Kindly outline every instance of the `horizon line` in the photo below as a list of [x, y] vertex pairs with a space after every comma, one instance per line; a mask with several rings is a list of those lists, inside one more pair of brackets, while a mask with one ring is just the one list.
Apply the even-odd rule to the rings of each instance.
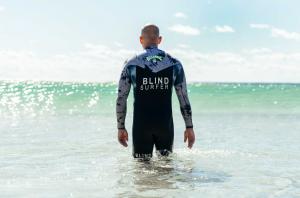
[[[105, 84], [118, 84], [118, 82], [116, 81], [83, 81], [77, 80], [73, 81], [53, 80], [16, 80], [0, 79], [0, 82], [15, 83], [35, 83], [39, 82], [44, 83], [52, 83], [50, 82], [57, 83], [78, 83]], [[189, 81], [191, 82], [187, 82], [187, 84], [293, 84], [298, 85], [300, 84], [300, 80], [299, 82], [287, 82], [273, 81], [275, 82], [267, 81]]]

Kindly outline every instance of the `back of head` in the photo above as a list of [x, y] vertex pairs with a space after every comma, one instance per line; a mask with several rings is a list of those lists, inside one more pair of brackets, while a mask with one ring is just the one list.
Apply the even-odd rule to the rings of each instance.
[[159, 33], [159, 29], [156, 25], [152, 24], [147, 24], [149, 25], [146, 25], [142, 28], [141, 33], [140, 39], [141, 43], [142, 44], [144, 48], [151, 45], [156, 45], [160, 44], [161, 40], [161, 37]]

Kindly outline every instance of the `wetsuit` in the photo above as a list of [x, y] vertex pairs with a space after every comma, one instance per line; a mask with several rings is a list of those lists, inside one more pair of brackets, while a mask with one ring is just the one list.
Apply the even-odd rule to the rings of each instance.
[[127, 98], [132, 84], [134, 97], [132, 134], [133, 142], [133, 157], [152, 157], [153, 148], [154, 144], [157, 150], [163, 155], [167, 155], [170, 151], [172, 153], [174, 134], [174, 130], [172, 112], [172, 89], [174, 85], [180, 105], [181, 112], [184, 119], [186, 128], [193, 128], [191, 106], [188, 98], [185, 75], [182, 65], [179, 61], [167, 53], [152, 44], [141, 53], [126, 61], [121, 74], [118, 87], [118, 96], [116, 102], [116, 109], [118, 129], [125, 129], [125, 121], [127, 105]]

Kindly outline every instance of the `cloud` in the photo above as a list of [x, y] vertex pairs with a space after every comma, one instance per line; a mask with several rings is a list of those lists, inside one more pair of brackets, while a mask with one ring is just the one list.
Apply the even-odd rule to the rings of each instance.
[[[33, 51], [7, 50], [0, 50], [0, 80], [40, 80], [63, 81], [100, 82], [117, 82], [120, 76], [124, 61], [128, 58], [132, 57], [137, 51], [128, 49], [123, 47], [112, 47], [104, 45], [85, 43], [82, 48], [77, 51], [66, 54], [58, 54], [50, 56], [40, 55]], [[254, 82], [300, 82], [300, 52], [291, 53], [283, 52], [276, 52], [266, 48], [244, 49], [236, 53], [223, 51], [206, 53], [192, 48], [185, 45], [180, 45], [180, 47], [165, 50], [177, 58], [183, 63], [187, 77], [188, 82]]]
[[179, 18], [187, 18], [187, 15], [181, 12], [176, 12], [174, 15], [174, 17]]
[[6, 8], [5, 7], [0, 5], [0, 12], [5, 10]]
[[268, 24], [250, 24], [250, 27], [256, 29], [269, 29], [271, 26]]
[[226, 25], [222, 26], [215, 26], [215, 30], [216, 32], [225, 33], [232, 33], [236, 31], [230, 26]]
[[169, 50], [170, 54], [180, 59], [184, 66], [187, 77], [187, 81], [192, 82], [267, 82], [287, 82], [300, 83], [300, 70], [299, 66], [300, 62], [300, 52], [291, 53], [279, 52], [274, 52], [267, 48], [250, 49], [242, 50], [238, 53], [224, 52], [205, 53], [191, 49], [185, 49], [178, 48]]
[[292, 40], [300, 41], [300, 33], [296, 32], [290, 32], [284, 29], [277, 28], [267, 24], [250, 24], [251, 29], [252, 28], [259, 29], [266, 29], [270, 31], [270, 35], [275, 38], [281, 38], [285, 39]]
[[123, 44], [120, 42], [116, 41], [112, 43], [114, 44], [114, 45], [118, 47], [123, 47]]
[[185, 44], [178, 44], [177, 46], [181, 48], [185, 48], [186, 50], [186, 48], [190, 48], [190, 46]]
[[7, 50], [0, 50], [0, 80], [38, 80], [61, 81], [106, 82], [109, 81], [117, 81], [124, 62], [128, 58], [134, 55], [135, 51], [117, 47], [110, 47], [103, 45], [98, 45], [87, 43], [79, 51], [66, 54], [58, 54], [50, 56], [41, 56], [37, 53], [33, 51]]
[[252, 49], [247, 49], [243, 50], [244, 53], [255, 54], [261, 54], [268, 53], [272, 52], [272, 50], [268, 48], [256, 48]]
[[175, 24], [177, 25], [174, 25], [168, 28], [171, 31], [179, 33], [186, 35], [188, 35], [195, 36], [200, 34], [200, 30], [196, 28], [186, 25], [179, 24]]
[[273, 28], [272, 27], [271, 32], [272, 37], [278, 38], [282, 38], [286, 39], [295, 40], [299, 41], [300, 39], [300, 33], [294, 32], [289, 32], [283, 29]]

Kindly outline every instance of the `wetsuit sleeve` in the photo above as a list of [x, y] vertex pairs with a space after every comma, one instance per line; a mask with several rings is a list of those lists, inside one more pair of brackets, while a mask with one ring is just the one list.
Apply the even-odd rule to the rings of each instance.
[[192, 112], [191, 107], [188, 96], [187, 89], [186, 80], [184, 70], [181, 64], [180, 63], [175, 71], [175, 78], [174, 85], [177, 96], [179, 101], [181, 113], [185, 122], [186, 129], [187, 128], [193, 128], [192, 117]]
[[123, 69], [119, 80], [118, 87], [118, 94], [116, 102], [116, 107], [117, 125], [118, 129], [125, 129], [125, 121], [127, 109], [127, 99], [130, 91], [131, 85], [130, 75], [129, 74], [128, 67], [125, 65]]

